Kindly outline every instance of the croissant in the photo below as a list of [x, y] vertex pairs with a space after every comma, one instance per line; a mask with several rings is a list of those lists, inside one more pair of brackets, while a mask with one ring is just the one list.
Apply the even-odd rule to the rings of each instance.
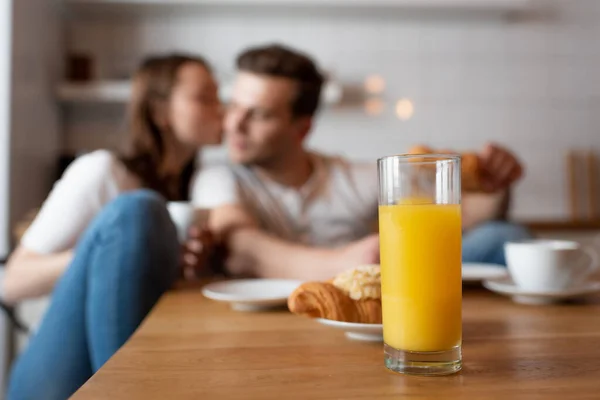
[[[479, 158], [477, 154], [472, 152], [460, 153], [461, 159], [461, 172], [462, 190], [470, 192], [483, 192], [482, 181], [482, 173], [483, 173]], [[429, 147], [421, 145], [412, 147], [408, 154], [413, 155], [439, 153], [441, 154], [456, 153], [449, 150], [443, 150], [435, 151]]]
[[298, 287], [288, 299], [288, 306], [291, 312], [313, 318], [321, 318], [346, 322], [350, 322], [376, 324], [382, 324], [381, 300], [369, 298], [365, 299], [355, 300], [329, 282], [307, 282]]

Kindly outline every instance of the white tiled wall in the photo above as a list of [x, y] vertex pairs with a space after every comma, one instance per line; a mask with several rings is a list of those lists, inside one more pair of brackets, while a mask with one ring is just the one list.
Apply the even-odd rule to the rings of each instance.
[[[358, 14], [309, 12], [238, 15], [233, 11], [168, 15], [164, 13], [133, 17], [90, 17], [70, 20], [67, 37], [70, 49], [91, 51], [96, 58], [100, 76], [115, 77], [128, 70], [147, 52], [185, 50], [205, 54], [222, 74], [231, 73], [234, 56], [246, 46], [275, 41], [298, 47], [314, 55], [321, 65], [347, 85], [359, 85], [369, 73], [382, 75], [387, 83], [384, 99], [386, 106], [384, 113], [376, 117], [367, 116], [360, 105], [350, 104], [324, 111], [309, 143], [314, 147], [360, 159], [373, 160], [379, 156], [403, 151], [418, 142], [458, 149], [477, 148], [487, 141], [498, 141], [514, 149], [527, 164], [527, 176], [516, 190], [514, 215], [529, 218], [555, 218], [567, 215], [564, 156], [568, 147], [600, 147], [600, 0], [551, 0], [542, 2], [552, 11], [511, 19], [495, 15], [369, 13]], [[117, 143], [119, 138], [108, 122], [118, 120], [119, 109], [88, 110], [76, 108], [69, 111], [67, 143], [68, 147], [89, 148]], [[405, 123], [395, 117], [392, 104], [400, 97], [410, 98], [416, 107], [414, 117]]]

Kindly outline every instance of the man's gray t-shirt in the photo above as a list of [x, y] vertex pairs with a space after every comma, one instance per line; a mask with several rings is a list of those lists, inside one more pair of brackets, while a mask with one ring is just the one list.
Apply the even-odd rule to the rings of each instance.
[[192, 201], [196, 207], [211, 208], [229, 204], [240, 204], [261, 224], [262, 229], [284, 239], [309, 245], [330, 247], [342, 245], [364, 237], [373, 231], [376, 225], [377, 213], [377, 175], [375, 163], [361, 163], [351, 162], [342, 158], [311, 153], [313, 172], [308, 181], [300, 188], [291, 188], [261, 177], [250, 168], [238, 165], [231, 165], [209, 168], [200, 172], [192, 185]]

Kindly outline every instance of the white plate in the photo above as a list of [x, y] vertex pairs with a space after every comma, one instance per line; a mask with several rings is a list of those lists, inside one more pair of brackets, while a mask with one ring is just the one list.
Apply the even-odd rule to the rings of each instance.
[[462, 278], [463, 282], [480, 282], [485, 280], [502, 278], [508, 276], [507, 268], [499, 264], [483, 263], [462, 263]]
[[463, 282], [478, 282], [486, 280], [497, 279], [503, 278], [508, 276], [508, 273], [506, 267], [497, 264], [475, 263], [462, 263], [462, 278]]
[[230, 303], [233, 309], [239, 311], [252, 311], [267, 308], [286, 305], [288, 298], [291, 294], [302, 282], [294, 280], [272, 279], [246, 279], [242, 280], [234, 280], [212, 283], [205, 286], [202, 290], [203, 295], [210, 299]]
[[600, 292], [600, 282], [596, 281], [587, 282], [581, 285], [561, 291], [554, 291], [542, 292], [528, 291], [520, 288], [514, 283], [510, 277], [506, 277], [500, 279], [484, 281], [483, 285], [491, 291], [512, 297], [513, 301], [524, 304], [533, 304], [537, 305], [544, 304], [550, 304], [570, 299], [577, 298]]
[[375, 324], [353, 323], [324, 319], [316, 319], [316, 321], [324, 325], [345, 331], [346, 336], [350, 339], [365, 341], [375, 341], [379, 342], [383, 341], [383, 324]]

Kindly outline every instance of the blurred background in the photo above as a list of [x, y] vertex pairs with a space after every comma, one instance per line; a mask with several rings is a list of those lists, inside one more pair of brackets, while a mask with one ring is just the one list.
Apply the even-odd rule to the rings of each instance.
[[[201, 54], [209, 59], [220, 77], [224, 99], [232, 76], [235, 56], [247, 46], [277, 42], [297, 47], [314, 56], [330, 78], [324, 100], [326, 105], [309, 142], [313, 148], [366, 160], [404, 151], [418, 143], [459, 150], [479, 149], [486, 141], [496, 141], [514, 150], [527, 166], [527, 173], [514, 194], [513, 217], [529, 221], [597, 220], [598, 165], [591, 153], [600, 146], [600, 1], [595, 0], [160, 0], [3, 0], [0, 9], [0, 255], [8, 250], [11, 229], [31, 210], [39, 206], [60, 171], [73, 156], [99, 148], [117, 148], [121, 145], [124, 105], [128, 95], [130, 73], [144, 56], [154, 53], [184, 51]], [[222, 162], [227, 155], [220, 148], [205, 153], [205, 163]]]
[[[322, 100], [325, 104], [309, 143], [316, 149], [374, 162], [380, 156], [404, 152], [417, 143], [460, 151], [477, 150], [487, 141], [495, 141], [515, 151], [525, 164], [528, 171], [513, 195], [512, 216], [540, 230], [600, 232], [600, 187], [597, 157], [600, 141], [600, 0], [51, 0], [0, 0], [0, 260], [7, 256], [20, 225], [35, 212], [66, 165], [76, 156], [99, 148], [118, 149], [122, 146], [124, 106], [129, 95], [131, 71], [149, 54], [179, 51], [198, 53], [210, 60], [221, 81], [223, 98], [226, 102], [236, 54], [249, 46], [278, 42], [304, 50], [315, 58], [330, 78]], [[224, 162], [227, 156], [221, 147], [204, 151], [205, 164]], [[6, 343], [4, 321], [0, 319], [0, 342]], [[12, 349], [0, 358], [0, 373]]]

